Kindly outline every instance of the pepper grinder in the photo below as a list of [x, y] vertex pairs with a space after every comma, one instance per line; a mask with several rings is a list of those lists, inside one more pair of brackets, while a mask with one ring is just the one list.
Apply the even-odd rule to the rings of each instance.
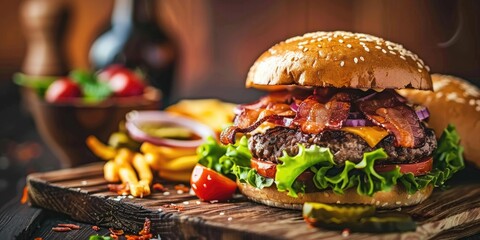
[[58, 76], [66, 74], [67, 70], [67, 66], [63, 49], [63, 40], [68, 18], [68, 11], [64, 0], [27, 0], [23, 2], [21, 9], [21, 18], [24, 28], [24, 32], [27, 42], [27, 50], [22, 69], [25, 74], [37, 76]]

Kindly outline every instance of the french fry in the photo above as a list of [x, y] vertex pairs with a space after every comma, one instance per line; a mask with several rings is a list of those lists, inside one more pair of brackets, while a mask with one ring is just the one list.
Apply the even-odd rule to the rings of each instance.
[[119, 170], [119, 176], [121, 180], [123, 183], [134, 184], [138, 184], [138, 179], [136, 175], [131, 166], [121, 166]]
[[86, 144], [93, 153], [100, 158], [104, 160], [110, 160], [114, 158], [116, 156], [117, 152], [114, 148], [106, 145], [102, 143], [99, 139], [94, 136], [90, 135], [92, 136], [88, 136], [86, 140]]
[[159, 172], [159, 176], [164, 179], [174, 181], [185, 182], [189, 182], [192, 172], [190, 171], [174, 171], [160, 170]]
[[130, 184], [130, 192], [132, 196], [143, 198], [145, 196], [146, 196], [150, 195], [151, 191], [150, 190], [149, 184], [148, 182], [144, 180], [140, 180], [139, 182], [134, 184]]
[[167, 160], [162, 156], [160, 154], [148, 152], [146, 153], [144, 153], [144, 158], [145, 160], [153, 170], [157, 170], [157, 172], [160, 168], [159, 167], [165, 163], [166, 163]]
[[122, 148], [120, 149], [119, 149], [114, 159], [114, 160], [117, 165], [121, 167], [126, 166], [130, 166], [130, 164], [132, 161], [134, 154], [132, 151], [126, 148]]
[[111, 160], [106, 163], [105, 164], [103, 169], [104, 171], [104, 178], [109, 182], [116, 182], [120, 181], [119, 174], [119, 168], [117, 164], [112, 160]]
[[160, 172], [161, 170], [174, 171], [189, 171], [191, 172], [196, 164], [198, 163], [198, 159], [197, 155], [192, 155], [190, 156], [185, 156], [173, 159], [159, 166]]
[[177, 148], [173, 147], [159, 146], [146, 142], [144, 142], [141, 146], [140, 150], [144, 153], [155, 153], [160, 155], [167, 159], [174, 159], [179, 157], [191, 155], [195, 155], [196, 153], [196, 149], [194, 148]]
[[152, 184], [153, 177], [152, 172], [148, 164], [143, 155], [139, 153], [135, 153], [132, 163], [139, 176], [140, 180], [143, 181], [147, 182], [147, 187], [151, 182]]

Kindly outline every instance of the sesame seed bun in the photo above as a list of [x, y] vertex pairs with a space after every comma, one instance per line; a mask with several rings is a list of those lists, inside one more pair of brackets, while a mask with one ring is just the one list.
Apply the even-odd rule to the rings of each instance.
[[397, 185], [387, 192], [377, 192], [372, 197], [357, 194], [356, 188], [351, 188], [346, 190], [343, 195], [337, 194], [330, 190], [326, 190], [322, 191], [303, 194], [300, 193], [298, 198], [294, 198], [287, 195], [287, 192], [279, 192], [275, 185], [267, 188], [259, 189], [244, 183], [241, 183], [237, 180], [240, 192], [251, 200], [256, 202], [275, 207], [293, 209], [302, 209], [303, 203], [308, 202], [318, 202], [330, 204], [371, 204], [376, 206], [381, 209], [389, 209], [419, 204], [428, 198], [431, 194], [433, 190], [433, 186], [429, 185], [413, 194], [408, 194], [402, 187]]
[[434, 129], [438, 138], [449, 123], [453, 124], [457, 129], [461, 138], [461, 144], [464, 148], [464, 153], [465, 159], [477, 165], [480, 169], [480, 143], [479, 139], [480, 133], [480, 91], [477, 87], [466, 81], [457, 77], [437, 74], [432, 75], [434, 92], [411, 90], [404, 89], [398, 92], [408, 98], [411, 102], [423, 105], [428, 108], [430, 113], [429, 126]]
[[410, 88], [426, 90], [432, 90], [432, 84], [428, 68], [418, 56], [398, 44], [387, 41], [377, 37], [365, 34], [336, 31], [337, 32], [320, 32], [308, 33], [302, 36], [294, 37], [275, 45], [261, 55], [250, 69], [245, 86], [250, 87], [267, 89], [271, 86], [284, 85], [290, 85], [324, 87], [342, 87], [362, 89], [397, 89]]

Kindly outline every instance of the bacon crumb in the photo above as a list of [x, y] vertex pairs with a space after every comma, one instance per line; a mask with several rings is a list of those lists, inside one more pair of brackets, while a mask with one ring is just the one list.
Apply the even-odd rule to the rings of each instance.
[[156, 184], [153, 184], [152, 188], [157, 191], [162, 192], [164, 192], [168, 190], [168, 188], [164, 187], [165, 186], [159, 183], [154, 183]]
[[28, 199], [28, 188], [26, 185], [23, 190], [23, 192], [20, 202], [22, 203], [20, 204], [24, 204], [27, 203]]
[[52, 231], [59, 232], [67, 232], [72, 230], [71, 228], [67, 227], [52, 227]]
[[73, 224], [65, 224], [61, 223], [56, 225], [59, 227], [67, 227], [73, 230], [77, 230], [81, 228], [79, 225]]
[[92, 229], [95, 231], [99, 231], [100, 229], [100, 227], [99, 227], [95, 225], [96, 226], [92, 226]]
[[110, 237], [114, 239], [114, 240], [118, 240], [120, 238], [118, 236], [114, 234], [110, 234]]
[[189, 192], [190, 189], [183, 184], [179, 184], [174, 186], [175, 190], [180, 191], [178, 190], [185, 192]]
[[44, 239], [40, 237], [36, 237], [36, 238], [33, 239], [35, 240], [42, 240]]
[[107, 185], [108, 189], [110, 192], [114, 192], [120, 195], [129, 195], [130, 193], [129, 184], [121, 183], [123, 184], [109, 184]]
[[121, 229], [115, 230], [117, 229], [109, 228], [110, 233], [118, 236], [125, 234], [123, 233], [125, 232]]
[[145, 220], [143, 228], [139, 233], [139, 235], [145, 235], [150, 234], [151, 224], [151, 220], [149, 218], [145, 218]]

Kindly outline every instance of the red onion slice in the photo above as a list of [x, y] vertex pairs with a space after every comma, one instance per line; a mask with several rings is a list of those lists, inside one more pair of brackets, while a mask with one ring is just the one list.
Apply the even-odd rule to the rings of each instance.
[[420, 121], [422, 121], [426, 119], [430, 116], [429, 112], [427, 108], [423, 106], [420, 106], [416, 108], [415, 111]]
[[[177, 116], [161, 111], [132, 111], [126, 114], [126, 128], [132, 138], [137, 141], [144, 142], [149, 142], [153, 144], [175, 147], [190, 148], [195, 148], [202, 144], [207, 137], [211, 136], [215, 137], [216, 135], [212, 129], [207, 126], [188, 118]], [[196, 140], [177, 140], [164, 138], [154, 137], [143, 131], [138, 126], [144, 123], [162, 123], [175, 125], [187, 128], [191, 130], [203, 139]]]

